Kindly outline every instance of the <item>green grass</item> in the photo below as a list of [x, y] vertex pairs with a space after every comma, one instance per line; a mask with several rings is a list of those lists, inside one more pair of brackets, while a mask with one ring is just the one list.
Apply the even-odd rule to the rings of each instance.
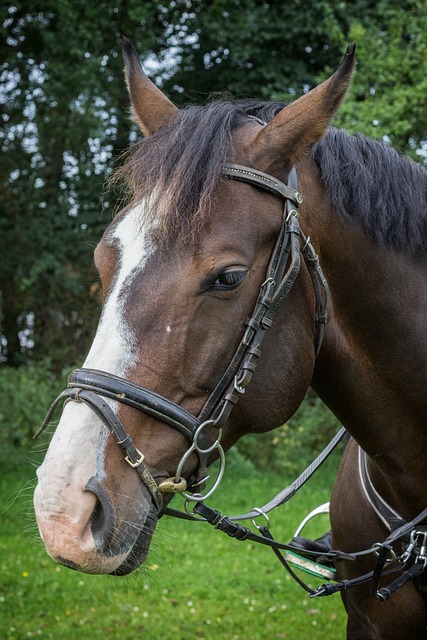
[[[339, 596], [311, 601], [302, 590], [292, 582], [271, 551], [253, 543], [235, 541], [206, 525], [163, 518], [159, 525], [147, 563], [137, 572], [126, 578], [84, 575], [56, 565], [47, 555], [37, 534], [31, 503], [35, 472], [23, 451], [7, 451], [1, 456], [0, 499], [0, 640], [36, 638], [63, 640], [87, 639], [96, 640], [123, 640], [139, 638], [146, 640], [193, 640], [199, 638], [237, 640], [271, 640], [276, 638], [333, 640], [344, 638], [345, 616]], [[278, 477], [265, 477], [231, 464], [220, 491], [208, 502], [229, 513], [242, 512], [254, 506], [263, 506], [283, 485]], [[329, 465], [288, 504], [272, 516], [272, 532], [279, 539], [288, 540], [299, 522], [308, 511], [329, 498], [336, 466]], [[311, 533], [318, 536], [329, 525], [323, 519]], [[321, 582], [306, 576], [311, 585], [316, 586]]]

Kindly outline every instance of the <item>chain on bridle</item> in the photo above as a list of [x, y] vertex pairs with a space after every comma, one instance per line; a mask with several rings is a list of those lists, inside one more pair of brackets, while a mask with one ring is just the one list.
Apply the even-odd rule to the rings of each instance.
[[[298, 220], [298, 208], [303, 199], [297, 188], [296, 169], [291, 169], [287, 185], [270, 175], [254, 169], [234, 164], [225, 164], [223, 174], [228, 178], [253, 185], [273, 194], [284, 201], [284, 209], [282, 226], [270, 259], [265, 279], [260, 288], [252, 316], [246, 320], [244, 334], [228, 366], [197, 417], [170, 400], [150, 390], [108, 373], [85, 368], [77, 369], [69, 376], [67, 388], [55, 399], [35, 438], [44, 430], [61, 400], [83, 402], [92, 410], [108, 429], [115, 440], [124, 452], [126, 461], [136, 470], [152, 497], [159, 512], [162, 508], [162, 492], [182, 493], [187, 500], [199, 502], [210, 496], [219, 485], [225, 469], [225, 456], [221, 444], [222, 430], [239, 398], [244, 394], [251, 381], [261, 353], [261, 346], [278, 310], [289, 293], [300, 271], [300, 253], [302, 253], [313, 283], [316, 301], [315, 321], [317, 325], [316, 356], [321, 346], [327, 315], [328, 287], [320, 266], [318, 257], [310, 241], [302, 232]], [[158, 485], [144, 464], [144, 455], [137, 449], [128, 433], [108, 403], [107, 398], [135, 408], [162, 421], [185, 435], [190, 445], [178, 464], [175, 476], [164, 480]], [[199, 464], [195, 480], [187, 491], [187, 482], [182, 476], [184, 465], [194, 452], [198, 456]], [[220, 461], [218, 473], [213, 485], [206, 493], [202, 494], [208, 476], [206, 471], [209, 457], [215, 452]], [[209, 444], [208, 428], [214, 428], [216, 435], [214, 442]]]

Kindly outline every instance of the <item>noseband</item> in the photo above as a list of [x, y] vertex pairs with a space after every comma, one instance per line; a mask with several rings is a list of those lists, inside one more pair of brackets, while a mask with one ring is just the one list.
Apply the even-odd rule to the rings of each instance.
[[[227, 178], [249, 184], [275, 195], [285, 202], [282, 226], [270, 259], [265, 279], [260, 288], [252, 316], [246, 320], [244, 334], [228, 366], [207, 401], [198, 417], [191, 414], [177, 404], [157, 393], [106, 372], [83, 368], [74, 370], [69, 377], [67, 388], [56, 398], [35, 437], [44, 430], [61, 400], [82, 402], [92, 410], [107, 428], [124, 453], [126, 462], [136, 470], [153, 499], [159, 513], [162, 508], [162, 492], [182, 493], [188, 500], [199, 502], [210, 496], [218, 486], [224, 473], [225, 459], [221, 443], [222, 429], [229, 417], [232, 410], [250, 383], [261, 354], [261, 346], [278, 310], [290, 291], [300, 270], [300, 253], [302, 253], [312, 280], [316, 302], [315, 322], [317, 326], [316, 356], [321, 346], [327, 315], [328, 287], [320, 266], [318, 257], [310, 241], [301, 231], [298, 220], [298, 208], [303, 199], [297, 188], [296, 168], [291, 169], [287, 185], [272, 176], [251, 168], [227, 163], [222, 172]], [[144, 456], [135, 446], [131, 438], [106, 399], [128, 405], [156, 418], [179, 431], [188, 439], [190, 446], [180, 460], [174, 477], [164, 480], [158, 485], [144, 464]], [[220, 461], [218, 475], [212, 487], [204, 494], [200, 493], [208, 477], [206, 473], [209, 458], [215, 452]], [[187, 492], [187, 483], [182, 474], [185, 463], [194, 452], [198, 456], [199, 464], [196, 478]], [[212, 444], [208, 431], [213, 429], [216, 437]]]

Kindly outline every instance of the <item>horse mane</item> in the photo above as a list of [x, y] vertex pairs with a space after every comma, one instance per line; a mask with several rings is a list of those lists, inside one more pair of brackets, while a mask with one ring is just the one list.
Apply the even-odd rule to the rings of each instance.
[[399, 154], [396, 150], [383, 143], [367, 138], [360, 134], [352, 135], [342, 130], [330, 128], [324, 138], [316, 144], [311, 154], [319, 168], [321, 178], [325, 185], [332, 204], [339, 215], [359, 222], [365, 230], [378, 244], [398, 252], [403, 251], [411, 253], [427, 248], [427, 172], [424, 167]]
[[[191, 106], [181, 110], [177, 119], [167, 128], [133, 145], [125, 154], [124, 161], [113, 174], [112, 183], [124, 183], [129, 206], [143, 203], [141, 214], [144, 220], [155, 224], [157, 237], [166, 242], [174, 240], [194, 241], [208, 216], [215, 193], [222, 178], [222, 169], [229, 156], [233, 131], [253, 116], [268, 122], [284, 107], [284, 103], [246, 100], [234, 101], [228, 98], [214, 101], [204, 106]], [[358, 134], [353, 135], [331, 127], [322, 139], [315, 146], [311, 154], [318, 166], [332, 204], [338, 214], [349, 220], [357, 221], [376, 242], [393, 250], [414, 252], [427, 246], [427, 172], [422, 166], [400, 155], [391, 147]]]
[[128, 203], [128, 207], [140, 204], [142, 222], [151, 224], [155, 229], [156, 239], [163, 243], [177, 240], [194, 241], [208, 216], [214, 196], [223, 176], [222, 171], [229, 154], [232, 141], [232, 132], [246, 121], [251, 115], [270, 120], [283, 105], [276, 107], [271, 104], [252, 101], [236, 101], [220, 99], [204, 106], [192, 106], [182, 109], [172, 125], [135, 144], [124, 154], [123, 162], [114, 173], [110, 181], [110, 186], [124, 185], [124, 195]]

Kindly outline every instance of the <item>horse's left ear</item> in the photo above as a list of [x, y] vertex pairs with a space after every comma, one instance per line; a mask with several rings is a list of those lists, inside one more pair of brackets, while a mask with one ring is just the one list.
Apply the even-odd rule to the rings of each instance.
[[340, 65], [334, 74], [327, 80], [280, 111], [266, 127], [260, 131], [256, 138], [250, 144], [250, 150], [259, 158], [269, 156], [271, 162], [279, 161], [283, 167], [283, 162], [290, 167], [302, 156], [323, 136], [345, 95], [351, 83], [352, 74], [355, 67], [355, 43], [347, 47], [346, 53]]
[[135, 120], [145, 136], [150, 136], [171, 123], [177, 117], [179, 110], [145, 74], [142, 68], [137, 54], [131, 42], [126, 38], [122, 36], [123, 54], [125, 65], [125, 76], [131, 100]]

